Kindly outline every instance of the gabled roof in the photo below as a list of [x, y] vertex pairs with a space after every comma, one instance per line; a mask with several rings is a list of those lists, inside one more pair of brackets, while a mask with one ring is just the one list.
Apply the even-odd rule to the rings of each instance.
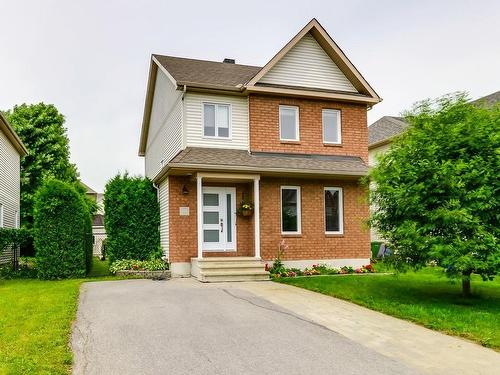
[[402, 117], [388, 116], [384, 116], [372, 124], [368, 128], [368, 144], [369, 148], [379, 146], [390, 141], [394, 137], [398, 135], [404, 131], [409, 125]]
[[214, 88], [225, 90], [234, 90], [241, 91], [242, 88], [262, 67], [210, 61], [159, 55], [153, 55], [153, 57], [174, 79], [178, 85], [205, 88]]
[[[368, 144], [369, 148], [377, 147], [390, 142], [393, 138], [403, 132], [409, 125], [403, 117], [388, 116], [384, 116], [372, 124], [368, 128]], [[469, 103], [483, 105], [490, 107], [500, 102], [500, 91], [496, 92], [472, 101]]]
[[[249, 91], [272, 92], [269, 88], [259, 87], [259, 80], [275, 66], [303, 37], [310, 33], [318, 43], [344, 74], [358, 91], [361, 94], [367, 98], [373, 104], [380, 102], [382, 100], [348, 58], [317, 20], [314, 17], [308, 24], [285, 45], [257, 74], [250, 80], [246, 86]], [[332, 98], [342, 99], [333, 93]], [[345, 98], [348, 99], [348, 94], [346, 93]]]
[[28, 152], [25, 146], [10, 124], [8, 122], [0, 111], [0, 131], [4, 132], [6, 136], [17, 151], [20, 156], [25, 156]]
[[496, 92], [472, 101], [472, 103], [477, 104], [482, 104], [488, 107], [491, 107], [496, 104], [500, 102], [500, 90]]

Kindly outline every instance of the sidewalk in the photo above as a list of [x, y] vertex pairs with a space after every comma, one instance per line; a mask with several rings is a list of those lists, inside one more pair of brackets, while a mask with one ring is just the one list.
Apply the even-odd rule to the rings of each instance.
[[481, 374], [490, 375], [498, 372], [500, 368], [500, 354], [492, 350], [459, 338], [450, 336], [344, 301], [300, 288], [272, 282], [257, 282], [253, 283], [211, 284], [226, 289], [236, 288], [243, 289], [340, 334], [350, 339], [393, 359], [400, 361], [417, 370], [429, 374], [465, 374]]

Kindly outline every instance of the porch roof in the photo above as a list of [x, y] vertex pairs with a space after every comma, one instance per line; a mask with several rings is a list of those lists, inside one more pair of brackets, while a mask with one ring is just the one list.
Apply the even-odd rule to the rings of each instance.
[[261, 173], [269, 173], [310, 174], [340, 176], [362, 176], [367, 174], [368, 167], [360, 157], [328, 155], [257, 152], [251, 153], [245, 150], [188, 147], [180, 152], [166, 167], [165, 171], [158, 176], [160, 178], [170, 169], [215, 170], [242, 171], [251, 171]]

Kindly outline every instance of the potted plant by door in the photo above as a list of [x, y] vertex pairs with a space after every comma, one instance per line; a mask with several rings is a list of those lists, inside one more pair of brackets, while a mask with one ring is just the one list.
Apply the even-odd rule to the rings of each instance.
[[238, 213], [242, 216], [247, 217], [252, 215], [253, 213], [253, 204], [250, 202], [241, 201], [240, 206], [238, 209]]

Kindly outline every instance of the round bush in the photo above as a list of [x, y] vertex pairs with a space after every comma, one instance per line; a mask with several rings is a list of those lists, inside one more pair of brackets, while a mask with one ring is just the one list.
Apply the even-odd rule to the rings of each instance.
[[77, 277], [84, 277], [89, 267], [89, 253], [92, 249], [89, 245], [91, 233], [90, 213], [84, 198], [72, 185], [56, 180], [49, 180], [38, 190], [35, 196], [34, 213], [34, 241], [36, 252], [36, 261], [39, 277], [43, 279], [55, 279]]

